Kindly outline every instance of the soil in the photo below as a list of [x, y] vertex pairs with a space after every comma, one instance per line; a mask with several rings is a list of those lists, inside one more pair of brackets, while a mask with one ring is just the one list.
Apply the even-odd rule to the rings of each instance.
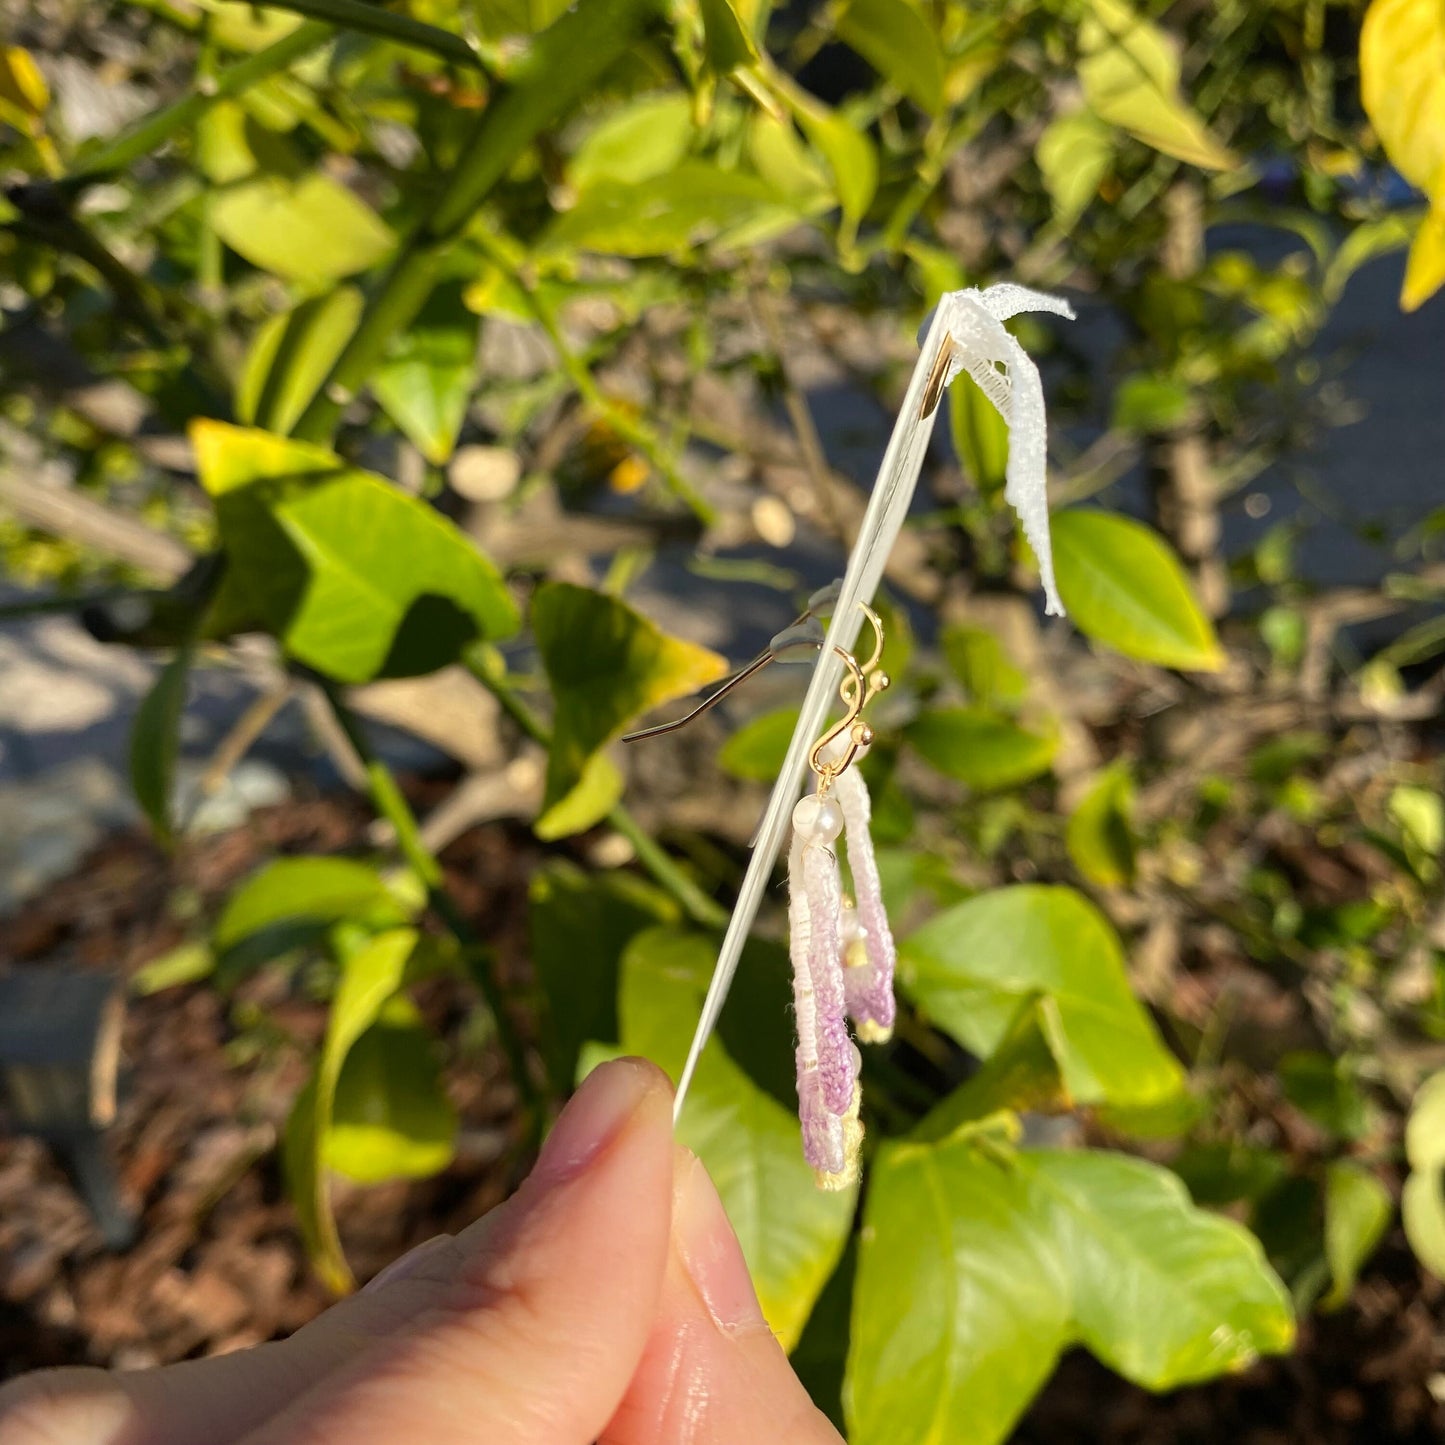
[[[228, 999], [206, 985], [174, 988], [128, 1001], [121, 1109], [108, 1138], [121, 1197], [139, 1218], [135, 1244], [111, 1254], [45, 1142], [0, 1134], [0, 1377], [43, 1366], [80, 1363], [140, 1367], [228, 1351], [287, 1334], [327, 1307], [328, 1297], [307, 1266], [279, 1175], [275, 1143], [304, 1072], [303, 1054], [286, 1040], [315, 1041], [324, 1029], [324, 1007], [262, 973]], [[1297, 1351], [1230, 1379], [1157, 1397], [1123, 1382], [1080, 1350], [1068, 1357], [1018, 1429], [1016, 1444], [1264, 1445], [1439, 1441], [1445, 1434], [1445, 1361], [1439, 1354], [1445, 1287], [1422, 1277], [1397, 1231], [1373, 1259], [1344, 1310], [1303, 1320]], [[182, 858], [169, 859], [139, 834], [112, 838], [77, 873], [9, 921], [0, 940], [0, 967], [81, 967], [131, 973], [188, 933], [175, 902], [203, 917], [236, 881], [269, 856], [365, 849], [369, 819], [356, 802], [319, 798], [259, 812], [244, 828], [189, 844]], [[528, 1164], [503, 1060], [486, 1044], [450, 1072], [447, 1086], [463, 1120], [457, 1160], [442, 1176], [422, 1182], [337, 1190], [336, 1211], [345, 1248], [361, 1280], [437, 1230], [457, 1230], [506, 1196]], [[526, 834], [491, 825], [465, 834], [444, 855], [451, 885], [513, 979], [524, 981], [526, 877], [536, 849]], [[432, 1025], [455, 1040], [463, 1036], [474, 1002], [462, 984], [437, 979], [420, 1000]]]

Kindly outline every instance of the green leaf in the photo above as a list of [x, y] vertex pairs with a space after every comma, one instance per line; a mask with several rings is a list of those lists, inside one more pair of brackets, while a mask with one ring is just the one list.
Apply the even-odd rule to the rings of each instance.
[[948, 387], [948, 401], [952, 440], [961, 465], [980, 493], [988, 498], [1001, 493], [1006, 481], [1006, 469], [1009, 450], [1008, 424], [971, 378], [964, 374]]
[[1350, 1160], [1339, 1160], [1329, 1165], [1326, 1175], [1325, 1202], [1325, 1250], [1333, 1285], [1321, 1302], [1321, 1309], [1330, 1310], [1341, 1308], [1352, 1294], [1360, 1269], [1377, 1247], [1393, 1216], [1393, 1205], [1389, 1191], [1370, 1170]]
[[1079, 1343], [1134, 1382], [1159, 1391], [1245, 1367], [1261, 1354], [1282, 1352], [1294, 1339], [1288, 1298], [1253, 1238], [1238, 1225], [1195, 1210], [1178, 1180], [1157, 1165], [1106, 1153], [1041, 1151], [1001, 1157], [998, 1148], [964, 1135], [938, 1145], [894, 1144], [881, 1149], [873, 1171], [859, 1256], [845, 1402], [853, 1445], [879, 1445], [906, 1440], [967, 1440], [972, 1445], [992, 1445], [1004, 1439], [1069, 1344]]
[[772, 782], [780, 772], [799, 714], [798, 707], [784, 707], [752, 719], [731, 736], [718, 752], [718, 764], [726, 772], [744, 781]]
[[131, 779], [136, 798], [163, 843], [172, 839], [171, 795], [180, 741], [180, 730], [194, 648], [188, 644], [180, 648], [166, 664], [140, 705], [131, 729]]
[[[456, 527], [426, 503], [365, 472], [343, 469], [327, 452], [212, 422], [193, 424], [202, 484], [215, 496], [222, 540], [228, 559], [226, 589], [243, 605], [231, 605], [271, 631], [293, 657], [343, 683], [417, 675], [448, 665], [475, 639], [504, 637], [517, 628], [517, 612], [499, 572]], [[255, 468], [309, 455], [313, 464], [302, 473], [252, 481]]]
[[392, 252], [396, 238], [374, 211], [341, 184], [318, 171], [296, 178], [272, 174], [251, 177], [210, 196], [209, 219], [218, 237], [254, 266], [290, 280], [316, 287], [372, 267]]
[[539, 588], [532, 602], [532, 621], [540, 656], [551, 686], [555, 705], [553, 739], [547, 772], [546, 805], [551, 808], [576, 786], [591, 756], [619, 735], [633, 718], [658, 705], [689, 694], [726, 673], [726, 661], [713, 652], [669, 636], [617, 598], [566, 583], [550, 583]]
[[232, 892], [212, 932], [212, 944], [218, 955], [225, 955], [258, 936], [284, 931], [288, 936], [299, 929], [314, 937], [336, 922], [353, 919], [374, 927], [396, 926], [407, 921], [408, 913], [376, 869], [367, 864], [341, 857], [311, 856], [279, 859], [261, 868]]
[[704, 51], [707, 67], [714, 75], [727, 76], [737, 69], [749, 67], [758, 60], [758, 52], [752, 38], [734, 9], [731, 0], [698, 0], [704, 27]]
[[413, 324], [397, 338], [389, 354], [369, 382], [380, 405], [429, 462], [440, 467], [450, 459], [463, 424], [476, 380], [480, 320], [466, 310], [461, 297], [465, 287], [461, 281], [449, 281], [437, 287]]
[[835, 24], [835, 35], [857, 52], [892, 85], [930, 114], [939, 112], [944, 100], [945, 56], [938, 37], [924, 15], [907, 0], [849, 0]]
[[169, 988], [197, 982], [208, 977], [214, 972], [216, 961], [213, 951], [204, 941], [190, 940], [157, 956], [137, 970], [131, 977], [129, 983], [130, 991], [141, 998]]
[[1106, 1364], [1136, 1384], [1158, 1391], [1246, 1369], [1262, 1354], [1281, 1354], [1293, 1344], [1294, 1328], [1287, 1292], [1266, 1262], [1258, 1242], [1242, 1225], [1195, 1209], [1180, 1181], [1166, 1169], [1142, 1160], [1100, 1151], [1042, 1151], [1024, 1156], [1024, 1170], [1031, 1178], [1032, 1209], [1056, 1244], [1070, 1278], [1077, 1338]]
[[1066, 845], [1073, 862], [1085, 879], [1102, 887], [1124, 887], [1134, 881], [1136, 849], [1133, 829], [1134, 785], [1126, 763], [1118, 762], [1105, 769], [1081, 800], [1069, 819], [1066, 834]]
[[350, 1049], [381, 1015], [384, 1005], [401, 989], [419, 934], [403, 927], [383, 933], [346, 959], [330, 1011], [327, 1032], [312, 1078], [297, 1099], [286, 1126], [282, 1153], [289, 1191], [295, 1205], [305, 1247], [324, 1284], [339, 1294], [354, 1288], [354, 1280], [340, 1245], [322, 1166], [339, 1078]]
[[999, 1046], [1022, 1003], [1039, 995], [1057, 1004], [1058, 1032], [1054, 1042], [1069, 1095], [1079, 1103], [1152, 1104], [1174, 1096], [1182, 1086], [1182, 1072], [1129, 988], [1120, 941], [1101, 913], [1076, 891], [1058, 886], [1023, 885], [986, 892], [942, 913], [900, 943], [899, 978], [925, 1015], [965, 1047], [986, 1058]]
[[1421, 1265], [1439, 1278], [1445, 1279], [1445, 1070], [1430, 1076], [1417, 1091], [1406, 1128], [1405, 1150], [1412, 1172], [1404, 1183], [1401, 1204], [1402, 1220], [1408, 1241]]
[[1092, 0], [1081, 28], [1079, 76], [1088, 102], [1098, 117], [1125, 130], [1153, 148], [1191, 164], [1209, 169], [1229, 169], [1238, 164], [1237, 158], [1215, 138], [1179, 93], [1180, 65], [1177, 41], [1139, 15], [1123, 0]]
[[258, 331], [247, 357], [237, 392], [237, 415], [240, 420], [283, 435], [289, 432], [309, 404], [354, 331], [362, 310], [363, 298], [359, 288], [342, 285], [320, 297], [309, 299], [287, 313], [271, 318]]
[[852, 1338], [843, 1393], [850, 1445], [963, 1442], [990, 1445], [1002, 1440], [1051, 1372], [1071, 1333], [1066, 1279], [1049, 1241], [1028, 1223], [1028, 1185], [1021, 1173], [991, 1164], [963, 1141], [935, 1146], [889, 1144], [880, 1149], [870, 1176], [853, 1301]]
[[689, 160], [664, 175], [637, 184], [600, 180], [581, 193], [576, 206], [560, 215], [544, 230], [537, 252], [545, 256], [583, 250], [635, 258], [672, 255], [716, 237], [726, 231], [763, 218], [796, 216], [794, 208], [759, 176], [721, 168], [705, 161]]
[[1035, 148], [1035, 157], [1052, 204], [1056, 222], [1065, 231], [1070, 231], [1097, 195], [1099, 186], [1112, 165], [1115, 152], [1113, 133], [1097, 116], [1086, 110], [1058, 116], [1044, 130]]
[[1278, 1063], [1279, 1080], [1286, 1097], [1321, 1128], [1340, 1138], [1355, 1139], [1363, 1137], [1369, 1126], [1367, 1107], [1353, 1064], [1346, 1058], [1337, 1059], [1318, 1051], [1296, 1051], [1285, 1055]]
[[1189, 387], [1170, 377], [1136, 373], [1121, 383], [1114, 396], [1112, 425], [1118, 429], [1147, 433], [1167, 432], [1186, 419], [1193, 407]]
[[1060, 593], [1071, 619], [1083, 633], [1130, 657], [1184, 670], [1217, 671], [1224, 660], [1212, 625], [1198, 603], [1178, 558], [1159, 535], [1138, 521], [1115, 514], [1085, 509], [1070, 509], [1056, 514], [1051, 522], [1055, 565]]
[[1003, 1112], [1058, 1112], [1073, 1106], [1060, 1064], [1069, 1051], [1057, 1002], [1042, 994], [1027, 997], [994, 1050], [977, 1072], [934, 1107], [914, 1129], [910, 1137], [928, 1142], [948, 1138], [964, 1125], [975, 1124]]
[[1012, 711], [1025, 697], [1028, 687], [1027, 677], [1012, 662], [999, 639], [988, 630], [957, 624], [945, 627], [939, 640], [946, 663], [967, 692], [969, 702], [981, 707]]
[[556, 859], [534, 872], [529, 888], [530, 959], [547, 1004], [545, 1040], [549, 1072], [559, 1093], [571, 1087], [575, 1078], [580, 1049], [588, 1039], [614, 1044], [619, 1038], [617, 1000], [622, 952], [629, 941], [646, 927], [679, 921], [679, 909], [668, 897], [631, 873], [588, 874], [571, 864]]
[[387, 1001], [374, 1024], [359, 1036], [348, 1051], [336, 1085], [330, 1125], [322, 1141], [322, 1158], [324, 1166], [358, 1183], [377, 1184], [396, 1179], [427, 1178], [444, 1170], [454, 1158], [458, 1116], [444, 1089], [435, 1041], [423, 1025], [417, 1009], [403, 994]]
[[567, 166], [569, 182], [580, 192], [602, 182], [638, 185], [673, 170], [683, 160], [694, 133], [691, 99], [678, 91], [642, 96], [609, 112], [580, 144]]
[[625, 781], [619, 768], [605, 753], [597, 752], [588, 758], [576, 783], [557, 801], [544, 809], [534, 823], [534, 833], [542, 841], [554, 841], [586, 831], [601, 822], [621, 800], [625, 790]]
[[[715, 1183], [743, 1249], [767, 1321], [786, 1349], [798, 1340], [814, 1302], [840, 1258], [854, 1213], [856, 1191], [828, 1192], [817, 1189], [803, 1152], [797, 1116], [753, 1082], [714, 1039], [705, 1051], [678, 1124], [678, 1139], [698, 1155]], [[677, 1077], [717, 951], [707, 937], [653, 928], [635, 938], [625, 953], [619, 1008], [623, 1049], [650, 1057]]]
[[802, 215], [828, 210], [834, 204], [835, 192], [830, 175], [813, 151], [805, 144], [792, 123], [759, 110], [749, 119], [747, 133], [747, 154], [749, 161], [760, 177], [779, 195], [786, 198]]
[[905, 735], [910, 745], [933, 767], [981, 792], [1012, 787], [1048, 771], [1059, 746], [1057, 731], [1035, 732], [983, 708], [955, 707], [926, 710], [908, 727]]

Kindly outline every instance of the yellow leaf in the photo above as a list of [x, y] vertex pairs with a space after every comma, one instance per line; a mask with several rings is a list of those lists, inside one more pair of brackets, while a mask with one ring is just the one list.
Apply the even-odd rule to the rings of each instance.
[[47, 107], [49, 100], [48, 85], [30, 53], [21, 47], [0, 47], [0, 105], [30, 117], [38, 117]]
[[1361, 81], [1363, 105], [1392, 162], [1406, 179], [1438, 200], [1445, 191], [1445, 4], [1440, 0], [1374, 0], [1363, 23], [1360, 52]]
[[1445, 190], [1442, 190], [1441, 198], [1422, 222], [1411, 245], [1400, 301], [1401, 308], [1407, 312], [1416, 310], [1445, 284]]
[[1079, 35], [1083, 57], [1078, 72], [1090, 107], [1100, 118], [1127, 131], [1159, 151], [1203, 168], [1221, 170], [1235, 167], [1238, 159], [1209, 132], [1202, 119], [1192, 110], [1179, 91], [1181, 68], [1176, 40], [1138, 15], [1122, 0], [1094, 0]]

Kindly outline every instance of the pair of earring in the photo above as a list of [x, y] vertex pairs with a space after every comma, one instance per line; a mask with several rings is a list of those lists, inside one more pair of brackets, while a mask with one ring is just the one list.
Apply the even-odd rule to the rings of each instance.
[[[890, 683], [881, 666], [885, 629], [873, 608], [860, 604], [874, 631], [875, 649], [866, 663], [837, 648], [846, 669], [839, 690], [845, 713], [809, 750], [813, 787], [795, 806], [789, 861], [789, 932], [798, 1041], [795, 1056], [804, 1153], [823, 1189], [842, 1189], [857, 1180], [863, 1131], [859, 1117], [861, 1057], [849, 1032], [849, 1020], [860, 1042], [883, 1042], [891, 1036], [895, 1015], [893, 982], [897, 955], [883, 902], [878, 868], [871, 840], [871, 800], [858, 764], [874, 738], [863, 711]], [[769, 663], [814, 655], [825, 643], [820, 616], [837, 601], [838, 583], [814, 593], [805, 611], [760, 654], [714, 689], [697, 707], [680, 719], [627, 735], [623, 741], [645, 740], [683, 727]], [[845, 896], [835, 845], [844, 841], [855, 897]]]
[[[839, 648], [846, 671], [839, 691], [845, 715], [816, 742], [809, 755], [814, 787], [795, 806], [789, 860], [789, 918], [798, 1042], [795, 1058], [804, 1153], [823, 1189], [843, 1189], [858, 1178], [863, 1129], [859, 1118], [861, 1057], [847, 1026], [851, 1020], [859, 1041], [882, 1042], [891, 1036], [895, 1015], [893, 983], [897, 952], [882, 899], [880, 878], [870, 834], [871, 798], [857, 766], [873, 741], [873, 731], [863, 716], [864, 709], [890, 682], [880, 666], [884, 640], [881, 619], [865, 604], [864, 611], [875, 632], [875, 652], [865, 665]], [[856, 900], [844, 895], [835, 844], [844, 841]]]

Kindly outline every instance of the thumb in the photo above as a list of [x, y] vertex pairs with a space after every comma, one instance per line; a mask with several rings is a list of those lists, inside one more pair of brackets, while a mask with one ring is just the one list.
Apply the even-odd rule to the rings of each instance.
[[777, 1445], [844, 1445], [831, 1423], [814, 1406], [764, 1319], [739, 1245], [718, 1196], [701, 1163], [683, 1149], [677, 1149], [671, 1251], [651, 1335], [624, 1400], [602, 1436], [601, 1445], [753, 1445], [761, 1440]]
[[657, 1069], [630, 1059], [602, 1067], [591, 1076], [557, 1122], [534, 1171], [513, 1200], [454, 1239], [427, 1248], [356, 1303], [406, 1316], [406, 1328], [375, 1339], [246, 1439], [246, 1445], [293, 1445], [325, 1439], [356, 1445], [393, 1445], [398, 1439], [452, 1445], [484, 1438], [492, 1445], [591, 1445], [617, 1407], [646, 1341], [659, 1294], [670, 1226], [672, 1159], [669, 1086]]

